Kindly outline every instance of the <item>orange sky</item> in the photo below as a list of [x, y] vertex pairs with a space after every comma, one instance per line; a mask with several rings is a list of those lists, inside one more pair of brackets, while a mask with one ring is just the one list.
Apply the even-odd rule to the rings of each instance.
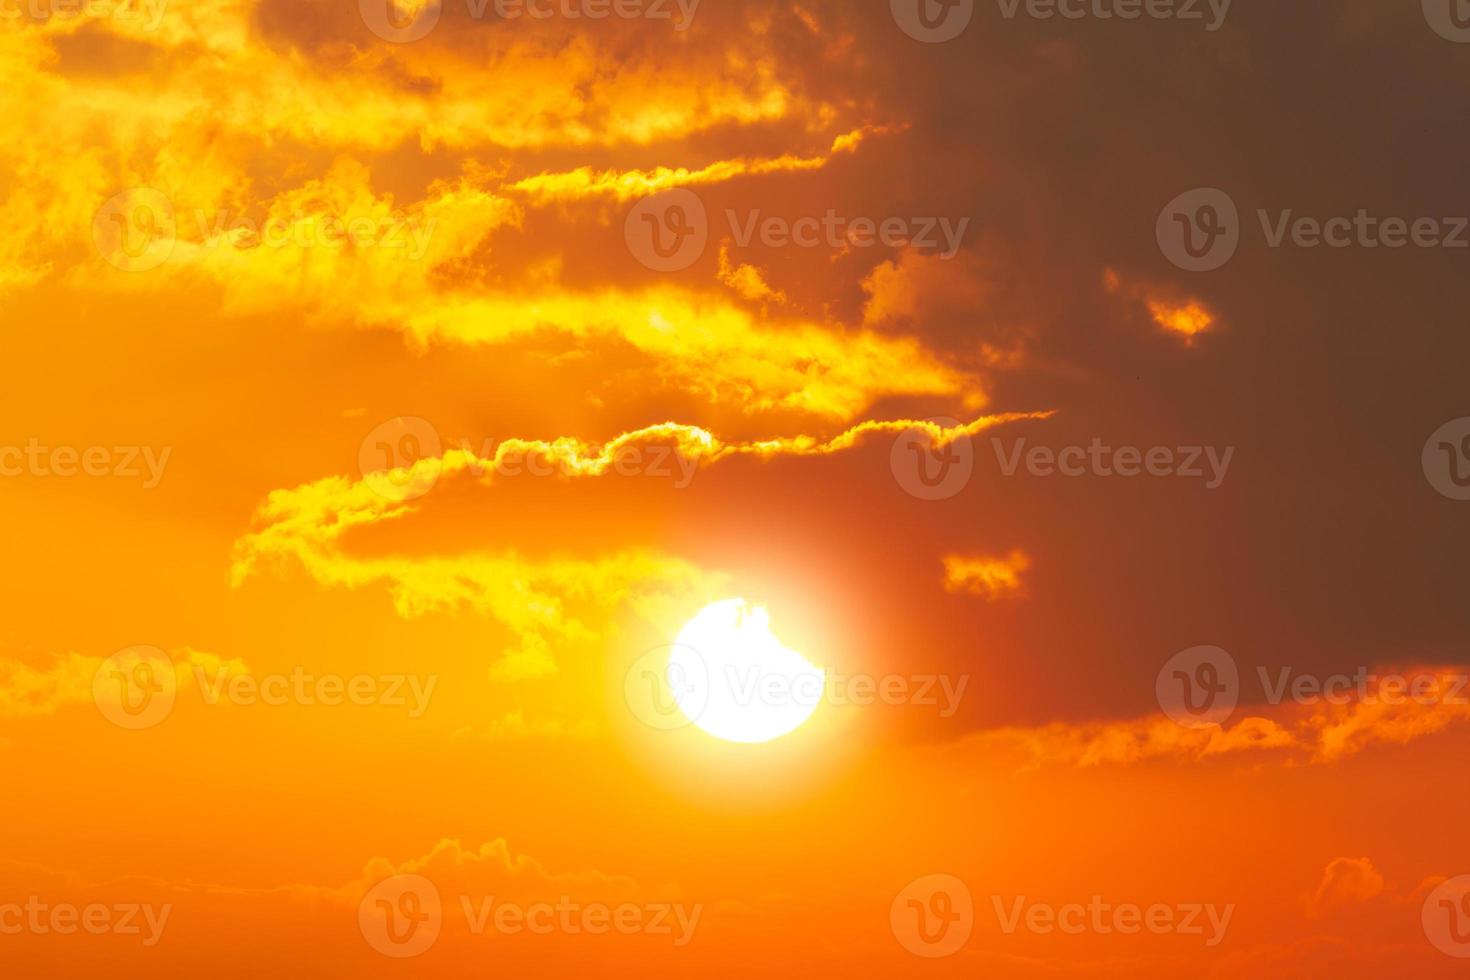
[[[17, 0], [0, 4], [0, 352], [0, 530], [8, 547], [0, 641], [0, 751], [7, 793], [0, 847], [0, 969], [14, 977], [448, 977], [533, 970], [552, 976], [1452, 977], [1470, 961], [1466, 545], [1470, 543], [1470, 412], [1465, 401], [1463, 126], [1456, 96], [1470, 79], [1470, 34], [1439, 3], [1160, 4], [1129, 20], [1127, 0], [1060, 3], [825, 0]], [[646, 686], [697, 612], [735, 596], [765, 608], [776, 639], [825, 672], [820, 701], [804, 725], [761, 745], [716, 739]]]

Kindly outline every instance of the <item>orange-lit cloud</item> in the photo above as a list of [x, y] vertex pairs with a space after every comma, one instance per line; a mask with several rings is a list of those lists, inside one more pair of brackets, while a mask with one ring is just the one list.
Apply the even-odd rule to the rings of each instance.
[[1085, 767], [1134, 764], [1149, 761], [1197, 762], [1214, 757], [1249, 752], [1280, 752], [1283, 764], [1337, 763], [1373, 745], [1403, 745], [1470, 721], [1470, 699], [1465, 698], [1462, 672], [1422, 668], [1405, 672], [1405, 676], [1424, 677], [1427, 683], [1417, 697], [1408, 698], [1375, 684], [1338, 705], [1294, 704], [1240, 709], [1239, 718], [1226, 724], [1189, 729], [1162, 715], [1094, 723], [1058, 723], [1039, 727], [994, 729], [970, 736], [970, 743], [980, 751], [1015, 755], [1027, 766], [1055, 765]]
[[1178, 304], [1158, 299], [1151, 299], [1147, 302], [1155, 323], [1167, 331], [1188, 339], [1211, 329], [1215, 324], [1215, 316], [1198, 301], [1192, 300]]
[[945, 591], [956, 593], [966, 593], [990, 599], [1013, 598], [1024, 594], [1023, 573], [1030, 569], [1030, 558], [1022, 551], [1013, 551], [1009, 556], [1001, 557], [947, 555], [943, 559]]
[[1183, 295], [1171, 287], [1125, 282], [1116, 270], [1106, 269], [1103, 276], [1105, 291], [1112, 295], [1122, 295], [1131, 300], [1141, 302], [1147, 309], [1154, 324], [1162, 330], [1181, 339], [1191, 345], [1197, 336], [1211, 331], [1219, 327], [1219, 317], [1205, 302], [1195, 297]]
[[1338, 858], [1329, 863], [1324, 871], [1322, 880], [1307, 902], [1308, 914], [1315, 918], [1321, 918], [1341, 909], [1367, 902], [1381, 894], [1384, 889], [1384, 878], [1374, 867], [1372, 861], [1366, 858]]

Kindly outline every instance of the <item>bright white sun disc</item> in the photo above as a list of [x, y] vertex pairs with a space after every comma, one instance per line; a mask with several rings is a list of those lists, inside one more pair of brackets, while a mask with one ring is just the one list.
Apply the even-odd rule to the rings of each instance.
[[825, 672], [779, 642], [771, 631], [768, 611], [737, 598], [711, 604], [702, 610], [680, 632], [668, 664], [667, 679], [680, 710], [700, 729], [723, 740], [741, 743], [764, 743], [793, 731], [810, 717], [825, 694]]

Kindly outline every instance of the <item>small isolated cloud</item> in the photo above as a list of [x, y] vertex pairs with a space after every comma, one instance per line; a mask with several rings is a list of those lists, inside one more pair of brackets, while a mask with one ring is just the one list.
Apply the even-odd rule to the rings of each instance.
[[945, 590], [951, 593], [966, 593], [992, 600], [1020, 597], [1025, 594], [1022, 576], [1030, 567], [1030, 558], [1017, 549], [1005, 557], [998, 557], [949, 555], [943, 558]]
[[1367, 902], [1379, 896], [1384, 890], [1384, 879], [1368, 858], [1344, 858], [1336, 859], [1329, 863], [1315, 892], [1308, 898], [1307, 911], [1312, 918], [1324, 918], [1338, 911]]
[[1201, 299], [1183, 293], [1172, 287], [1149, 283], [1127, 283], [1115, 270], [1109, 269], [1104, 272], [1103, 284], [1107, 293], [1140, 303], [1147, 309], [1153, 323], [1165, 333], [1180, 339], [1187, 345], [1192, 345], [1198, 336], [1217, 329], [1219, 325], [1219, 315]]

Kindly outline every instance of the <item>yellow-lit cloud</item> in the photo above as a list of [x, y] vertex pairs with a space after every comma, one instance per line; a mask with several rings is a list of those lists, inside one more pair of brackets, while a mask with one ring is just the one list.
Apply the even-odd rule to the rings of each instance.
[[[0, 659], [0, 717], [20, 717], [49, 715], [66, 706], [94, 703], [93, 678], [106, 661], [106, 657], [72, 652], [50, 658], [41, 666], [16, 659]], [[169, 653], [180, 688], [193, 680], [196, 668], [207, 674], [224, 673], [228, 675], [248, 673], [248, 667], [238, 659], [225, 659], [210, 653], [186, 649]]]
[[[533, 560], [511, 551], [431, 558], [367, 557], [346, 552], [342, 542], [355, 529], [412, 515], [422, 504], [381, 493], [376, 480], [333, 477], [271, 493], [256, 513], [256, 528], [235, 543], [233, 580], [238, 587], [265, 563], [293, 561], [324, 586], [354, 588], [378, 585], [388, 589], [401, 616], [412, 617], [436, 611], [470, 610], [497, 620], [518, 639], [495, 667], [496, 675], [509, 680], [545, 676], [557, 672], [559, 651], [591, 647], [600, 637], [601, 623], [626, 601], [636, 610], [652, 608], [672, 595], [713, 596], [724, 577], [677, 558], [648, 551], [624, 551], [596, 559], [560, 558]], [[865, 422], [827, 440], [807, 435], [728, 443], [702, 428], [666, 423], [627, 433], [596, 447], [572, 436], [552, 441], [508, 439], [483, 458], [470, 449], [450, 449], [440, 457], [419, 459], [402, 475], [401, 483], [430, 486], [470, 474], [492, 485], [509, 462], [535, 456], [566, 478], [596, 478], [611, 472], [626, 451], [643, 446], [670, 446], [697, 467], [741, 456], [760, 458], [825, 456], [848, 450], [870, 436], [921, 428], [939, 446], [1007, 422], [1044, 416], [1027, 414], [983, 417], [947, 429], [933, 422], [906, 420]]]
[[788, 154], [773, 158], [724, 160], [712, 163], [698, 169], [660, 167], [649, 170], [596, 170], [591, 167], [582, 167], [572, 171], [555, 173], [549, 172], [523, 179], [509, 186], [508, 191], [525, 195], [538, 203], [604, 196], [617, 201], [632, 200], [673, 188], [719, 183], [743, 176], [821, 170], [837, 154], [854, 152], [869, 135], [890, 130], [870, 127], [839, 135], [834, 141], [828, 154], [806, 157]]

